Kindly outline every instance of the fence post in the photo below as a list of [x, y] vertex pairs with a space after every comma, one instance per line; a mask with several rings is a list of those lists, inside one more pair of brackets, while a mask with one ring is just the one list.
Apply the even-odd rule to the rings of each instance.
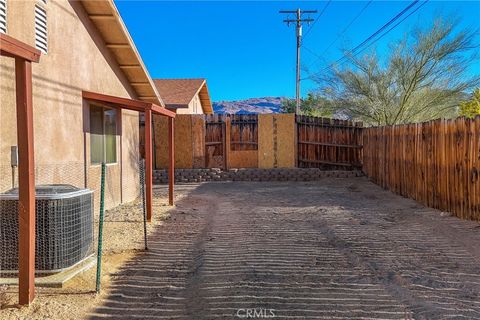
[[[168, 154], [169, 158], [168, 173], [168, 177], [169, 185], [168, 189], [169, 199], [169, 205], [172, 206], [174, 205], [174, 183], [175, 178], [174, 171], [175, 163], [174, 152], [175, 154], [174, 147], [175, 143], [174, 126], [174, 118], [168, 118]], [[192, 168], [193, 166], [193, 158], [192, 160]], [[192, 155], [193, 157], [193, 152]]]
[[226, 115], [225, 120], [225, 170], [231, 169], [230, 168], [230, 163], [231, 141], [231, 119], [229, 115]]
[[147, 235], [147, 222], [146, 211], [145, 190], [145, 160], [141, 158], [140, 163], [140, 190], [142, 203], [143, 217], [144, 237], [144, 242], [145, 250], [148, 250]]
[[100, 201], [100, 206], [99, 225], [98, 242], [97, 257], [97, 261], [96, 284], [96, 293], [100, 292], [101, 265], [102, 249], [103, 228], [104, 212], [104, 198], [105, 176], [106, 166], [104, 162], [102, 162], [101, 169], [101, 178]]

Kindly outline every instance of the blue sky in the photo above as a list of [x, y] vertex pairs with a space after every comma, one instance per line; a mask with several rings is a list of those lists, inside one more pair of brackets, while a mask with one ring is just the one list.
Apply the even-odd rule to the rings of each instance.
[[[243, 99], [252, 97], [281, 96], [293, 97], [295, 93], [295, 30], [293, 26], [288, 27], [281, 21], [286, 17], [278, 13], [279, 10], [291, 10], [299, 7], [303, 10], [323, 9], [327, 1], [276, 2], [272, 1], [197, 1], [193, 2], [179, 1], [116, 1], [117, 6], [152, 77], [157, 78], [189, 78], [202, 77], [207, 79], [213, 101]], [[365, 5], [367, 1], [332, 1], [311, 29], [305, 24], [302, 54], [302, 66], [314, 71], [341, 57], [341, 46], [351, 48], [360, 43], [408, 5], [411, 1], [373, 1], [344, 34], [339, 34]], [[389, 42], [400, 38], [414, 26], [430, 24], [437, 16], [449, 17], [453, 15], [462, 19], [461, 27], [479, 28], [480, 1], [437, 1], [431, 0], [376, 44], [379, 54], [385, 53]], [[302, 96], [315, 88], [315, 83], [305, 79], [302, 83]], [[469, 71], [473, 74], [480, 74], [480, 63], [475, 63]], [[335, 44], [325, 53], [326, 48], [337, 38]]]

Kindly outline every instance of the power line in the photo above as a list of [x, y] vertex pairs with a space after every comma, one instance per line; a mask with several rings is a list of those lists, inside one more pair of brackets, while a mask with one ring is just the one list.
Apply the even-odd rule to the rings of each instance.
[[351, 50], [350, 51], [354, 53], [354, 52], [367, 43], [373, 38], [398, 19], [404, 14], [417, 4], [419, 0], [415, 0], [409, 5], [393, 18], [384, 25], [378, 30], [366, 39], [361, 43]]
[[426, 4], [429, 0], [426, 0], [423, 2], [416, 8], [400, 21], [389, 29], [383, 34], [367, 46], [358, 52], [354, 54], [354, 56], [358, 55], [370, 46], [377, 42], [392, 30], [400, 24], [414, 13], [417, 11]]
[[320, 18], [326, 10], [332, 1], [333, 0], [329, 0], [325, 5], [321, 11], [320, 12], [320, 13], [315, 20], [311, 25], [310, 27], [305, 33], [303, 37], [305, 38], [310, 32], [313, 28], [315, 24], [319, 21]]
[[335, 44], [338, 39], [345, 34], [345, 33], [351, 26], [363, 13], [367, 8], [373, 1], [373, 0], [368, 1], [357, 14], [347, 25], [334, 40], [327, 47], [322, 53], [323, 54], [319, 55], [315, 53], [310, 50], [310, 52], [316, 56], [318, 58], [309, 64], [309, 66], [314, 64], [318, 61], [322, 59], [323, 59], [323, 55]]
[[278, 12], [282, 14], [286, 14], [295, 13], [296, 15], [296, 19], [284, 19], [283, 22], [287, 23], [287, 27], [291, 23], [295, 23], [296, 27], [296, 44], [297, 48], [296, 61], [296, 113], [299, 114], [300, 102], [300, 52], [302, 33], [302, 23], [305, 22], [309, 23], [314, 20], [310, 18], [303, 19], [301, 14], [317, 13], [317, 10], [304, 10], [298, 9], [294, 11], [292, 10], [283, 10]]
[[302, 43], [302, 48], [306, 49], [307, 51], [318, 59], [321, 59], [321, 56], [316, 53], [316, 52], [311, 49], [307, 47], [303, 44]]
[[[354, 48], [350, 50], [340, 58], [322, 70], [321, 72], [325, 71], [331, 68], [335, 64], [340, 64], [346, 61], [350, 53], [351, 54], [356, 55], [363, 51], [368, 47], [377, 41], [392, 30], [412, 14], [425, 4], [428, 0], [423, 3], [412, 12], [399, 22], [389, 29], [382, 35], [379, 38], [368, 44], [367, 43], [376, 36], [393, 23], [397, 20], [408, 11], [415, 5], [417, 4], [419, 0], [415, 0], [405, 8], [393, 18], [390, 20], [379, 29], [371, 35], [361, 43]], [[358, 53], [357, 51], [361, 49]], [[366, 46], [363, 48], [361, 47]]]
[[341, 32], [335, 39], [335, 40], [331, 42], [323, 52], [322, 55], [326, 53], [336, 42], [339, 38], [345, 34], [345, 33], [351, 26], [363, 13], [367, 8], [373, 1], [373, 0], [368, 1], [358, 13], [349, 23]]

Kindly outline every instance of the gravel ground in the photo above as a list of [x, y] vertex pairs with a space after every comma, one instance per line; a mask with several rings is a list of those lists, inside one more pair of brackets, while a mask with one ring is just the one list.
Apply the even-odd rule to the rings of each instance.
[[[317, 182], [232, 182], [177, 186], [177, 206], [173, 210], [165, 205], [166, 188], [160, 187], [155, 193], [155, 222], [149, 225], [149, 252], [143, 252], [141, 210], [138, 202], [123, 205], [106, 213], [102, 289], [100, 296], [93, 293], [95, 268], [75, 278], [64, 289], [40, 289], [33, 306], [18, 308], [12, 304], [0, 312], [0, 319], [235, 319], [262, 318], [285, 319], [480, 319], [480, 226], [477, 222], [463, 221], [388, 192], [362, 178], [349, 179], [327, 179]], [[16, 302], [16, 288], [9, 288], [8, 295]]]
[[101, 304], [84, 315], [91, 319], [107, 317], [117, 319], [216, 319], [255, 318], [318, 319], [480, 319], [480, 228], [477, 222], [463, 221], [388, 192], [362, 178], [348, 179], [326, 179], [316, 182], [244, 182], [208, 183], [191, 187], [189, 196], [179, 201], [169, 220], [157, 227], [150, 237], [150, 251], [139, 253], [112, 276], [109, 292], [94, 302]]
[[[106, 211], [105, 216], [103, 239], [102, 280], [102, 294], [95, 294], [95, 284], [96, 266], [70, 280], [63, 289], [43, 288], [37, 288], [37, 296], [33, 304], [29, 307], [20, 307], [16, 306], [18, 287], [7, 288], [7, 292], [0, 304], [4, 309], [0, 308], [0, 319], [14, 319], [31, 320], [35, 319], [50, 320], [85, 319], [93, 307], [101, 303], [103, 298], [109, 294], [110, 285], [115, 273], [120, 271], [120, 267], [127, 261], [133, 258], [144, 249], [143, 234], [143, 213], [140, 201], [135, 201], [117, 207], [111, 210]], [[153, 222], [148, 225], [148, 232], [152, 233], [157, 227], [169, 219], [169, 211], [171, 207], [167, 207], [167, 190], [160, 190], [155, 193], [153, 205], [154, 209]], [[180, 201], [188, 193], [188, 189], [184, 192], [178, 192], [177, 197]], [[95, 236], [97, 236], [98, 224], [95, 224]]]

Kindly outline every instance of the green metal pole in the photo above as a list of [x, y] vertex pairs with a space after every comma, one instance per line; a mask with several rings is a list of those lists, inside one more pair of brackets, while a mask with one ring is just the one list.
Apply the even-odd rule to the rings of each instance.
[[143, 217], [144, 237], [144, 242], [145, 250], [148, 250], [147, 235], [147, 225], [146, 212], [145, 191], [145, 161], [143, 158], [140, 162], [140, 189], [142, 201]]
[[101, 265], [102, 247], [103, 230], [104, 210], [104, 202], [105, 180], [105, 176], [106, 166], [104, 162], [102, 162], [101, 169], [101, 179], [100, 202], [100, 206], [99, 225], [98, 242], [97, 261], [96, 284], [96, 292], [99, 293], [100, 291]]

